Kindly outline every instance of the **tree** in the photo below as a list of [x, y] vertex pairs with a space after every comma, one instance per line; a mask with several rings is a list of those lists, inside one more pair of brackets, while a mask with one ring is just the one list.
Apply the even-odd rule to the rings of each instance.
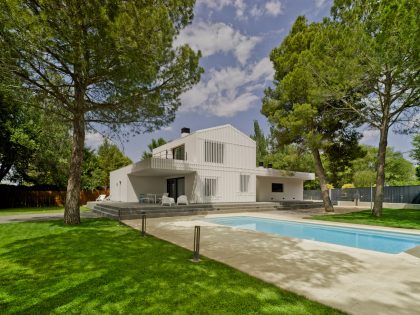
[[28, 165], [30, 157], [36, 149], [37, 147], [35, 140], [37, 134], [21, 107], [10, 95], [2, 92], [0, 95], [0, 181], [4, 179], [9, 173], [13, 167], [26, 166]]
[[101, 170], [100, 181], [100, 186], [109, 187], [109, 173], [117, 169], [128, 165], [132, 163], [131, 159], [124, 155], [116, 145], [111, 143], [107, 139], [106, 138], [104, 142], [98, 149], [98, 154], [97, 152], [99, 169]]
[[[392, 186], [413, 185], [418, 183], [415, 176], [415, 170], [414, 166], [410, 161], [406, 160], [401, 152], [395, 151], [390, 147], [388, 147], [386, 155], [385, 172], [385, 181], [387, 185]], [[354, 160], [352, 164], [353, 178], [353, 182], [356, 187], [368, 187], [374, 184], [376, 179], [377, 157], [378, 148], [364, 145], [362, 148], [366, 153], [364, 157]]]
[[100, 167], [97, 154], [93, 149], [88, 148], [84, 147], [84, 156], [82, 168], [81, 183], [81, 189], [87, 189], [91, 190], [95, 189], [100, 186], [103, 182], [103, 173]]
[[269, 148], [268, 147], [269, 142], [267, 137], [266, 137], [257, 120], [254, 120], [254, 134], [250, 136], [252, 139], [256, 141], [256, 162], [258, 167], [259, 163], [260, 162], [264, 162], [264, 160], [268, 153]]
[[[419, 123], [418, 116], [420, 93], [420, 45], [418, 39], [420, 35], [420, 21], [418, 17], [418, 0], [383, 0], [379, 1], [361, 0], [335, 0], [332, 10], [332, 18], [331, 25], [336, 30], [319, 39], [315, 47], [319, 48], [315, 54], [318, 63], [312, 68], [312, 72], [318, 77], [318, 84], [328, 90], [336, 99], [340, 99], [343, 110], [351, 111], [359, 116], [371, 128], [379, 130], [380, 136], [376, 167], [376, 183], [373, 215], [380, 216], [382, 212], [387, 141], [390, 128], [394, 126], [415, 125]], [[347, 100], [349, 95], [355, 95], [361, 98], [357, 105]], [[350, 84], [341, 86], [335, 83], [343, 77], [343, 72]], [[341, 71], [342, 64], [354, 71]]]
[[152, 156], [153, 149], [154, 149], [167, 143], [165, 139], [161, 138], [157, 138], [159, 139], [152, 139], [152, 141], [148, 146], [149, 151], [144, 151], [142, 155], [141, 160], [145, 160], [151, 158]]
[[420, 139], [420, 135], [416, 135], [413, 137], [412, 144], [413, 150], [411, 151], [410, 156], [411, 158], [415, 160], [417, 164], [416, 171], [416, 177], [420, 180]]
[[0, 181], [7, 176], [10, 181], [28, 184], [43, 185], [48, 185], [60, 188], [64, 187], [67, 179], [68, 165], [70, 153], [70, 143], [69, 130], [68, 126], [60, 124], [46, 116], [43, 112], [33, 107], [25, 106], [27, 102], [32, 102], [37, 101], [27, 96], [22, 97], [20, 90], [2, 92], [0, 95]]
[[8, 51], [13, 61], [8, 63], [9, 58], [0, 59], [0, 71], [11, 73], [18, 78], [35, 94], [49, 101], [37, 105], [52, 117], [71, 124], [73, 137], [64, 219], [65, 224], [80, 224], [79, 197], [85, 135], [86, 128], [94, 124], [103, 124], [111, 132], [150, 132], [173, 121], [175, 113], [180, 104], [179, 95], [199, 81], [202, 70], [198, 63], [200, 54], [193, 52], [188, 45], [174, 47], [173, 40], [185, 26], [192, 21], [194, 0], [178, 1], [135, 1], [90, 0], [62, 1], [5, 0], [0, 3], [0, 49]]
[[[321, 152], [338, 145], [343, 139], [357, 137], [355, 128], [360, 124], [352, 113], [335, 111], [336, 99], [317, 84], [317, 79], [311, 71], [310, 63], [317, 62], [311, 55], [310, 49], [313, 41], [328, 29], [329, 25], [325, 23], [313, 23], [308, 25], [305, 17], [298, 17], [289, 34], [283, 41], [280, 46], [271, 52], [270, 57], [275, 69], [275, 89], [270, 88], [266, 90], [263, 102], [262, 113], [267, 116], [271, 124], [275, 127], [276, 137], [281, 145], [293, 143], [304, 147], [311, 152], [314, 160], [315, 172], [319, 180], [325, 210], [329, 212], [334, 211], [329, 195], [325, 168], [321, 156]], [[346, 83], [336, 82], [341, 85]]]
[[348, 132], [339, 133], [335, 141], [324, 150], [327, 174], [327, 178], [333, 187], [340, 187], [352, 180], [352, 165], [354, 160], [360, 158], [364, 157], [366, 153], [358, 142], [361, 136], [357, 131], [353, 130]]
[[413, 136], [412, 145], [413, 149], [412, 150], [410, 153], [410, 157], [418, 163], [416, 164], [420, 164], [420, 134]]

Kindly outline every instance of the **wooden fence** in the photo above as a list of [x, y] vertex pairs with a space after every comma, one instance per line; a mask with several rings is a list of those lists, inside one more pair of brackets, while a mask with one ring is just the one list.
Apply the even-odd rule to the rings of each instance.
[[[2, 187], [0, 190], [0, 208], [8, 208], [31, 207], [61, 206], [65, 204], [66, 191], [40, 190], [14, 189], [9, 189]], [[87, 191], [81, 191], [80, 196], [80, 205], [84, 205], [89, 201], [94, 201], [101, 194], [109, 195], [109, 190], [91, 190]]]

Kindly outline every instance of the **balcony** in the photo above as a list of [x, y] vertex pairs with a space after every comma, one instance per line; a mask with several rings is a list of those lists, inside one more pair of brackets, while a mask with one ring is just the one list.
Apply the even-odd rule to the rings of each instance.
[[152, 157], [152, 158], [135, 163], [130, 171], [129, 175], [142, 176], [152, 176], [156, 175], [161, 176], [167, 176], [181, 174], [185, 174], [193, 172], [196, 170], [197, 165], [188, 162], [183, 160], [160, 158]]

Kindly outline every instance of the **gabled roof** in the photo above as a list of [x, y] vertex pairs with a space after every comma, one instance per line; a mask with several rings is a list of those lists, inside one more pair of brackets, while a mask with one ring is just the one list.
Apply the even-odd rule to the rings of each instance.
[[255, 143], [255, 141], [247, 135], [230, 124], [224, 124], [226, 125], [222, 125], [203, 129], [197, 130], [183, 137], [178, 138], [170, 141], [163, 145], [154, 149], [153, 151], [158, 150], [160, 147], [167, 146], [171, 147], [174, 143], [180, 142], [185, 139], [191, 136], [198, 134], [209, 132], [216, 130], [225, 128], [229, 128], [242, 137], [246, 138], [246, 140], [250, 141], [254, 143]]
[[246, 137], [247, 139], [253, 141], [251, 142], [255, 142], [255, 140], [254, 140], [244, 133], [230, 124], [224, 124], [226, 125], [222, 125], [208, 128], [198, 130], [194, 133], [202, 133], [214, 130], [226, 128], [230, 128], [234, 130], [234, 131], [242, 136]]

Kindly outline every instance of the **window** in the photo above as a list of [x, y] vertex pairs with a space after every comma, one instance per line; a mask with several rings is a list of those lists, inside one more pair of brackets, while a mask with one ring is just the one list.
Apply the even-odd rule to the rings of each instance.
[[216, 163], [220, 163], [222, 164], [224, 160], [224, 144], [222, 143], [210, 141], [206, 140], [204, 144], [204, 154], [205, 162]]
[[272, 183], [272, 192], [283, 192], [283, 184], [281, 183]]
[[185, 160], [185, 145], [181, 145], [181, 146], [176, 147], [172, 149], [173, 157], [173, 159], [180, 160]]
[[216, 196], [217, 192], [217, 179], [215, 178], [205, 178], [205, 183], [204, 192], [206, 197], [212, 197]]
[[249, 187], [250, 177], [249, 175], [240, 175], [240, 192], [247, 192], [249, 191]]

